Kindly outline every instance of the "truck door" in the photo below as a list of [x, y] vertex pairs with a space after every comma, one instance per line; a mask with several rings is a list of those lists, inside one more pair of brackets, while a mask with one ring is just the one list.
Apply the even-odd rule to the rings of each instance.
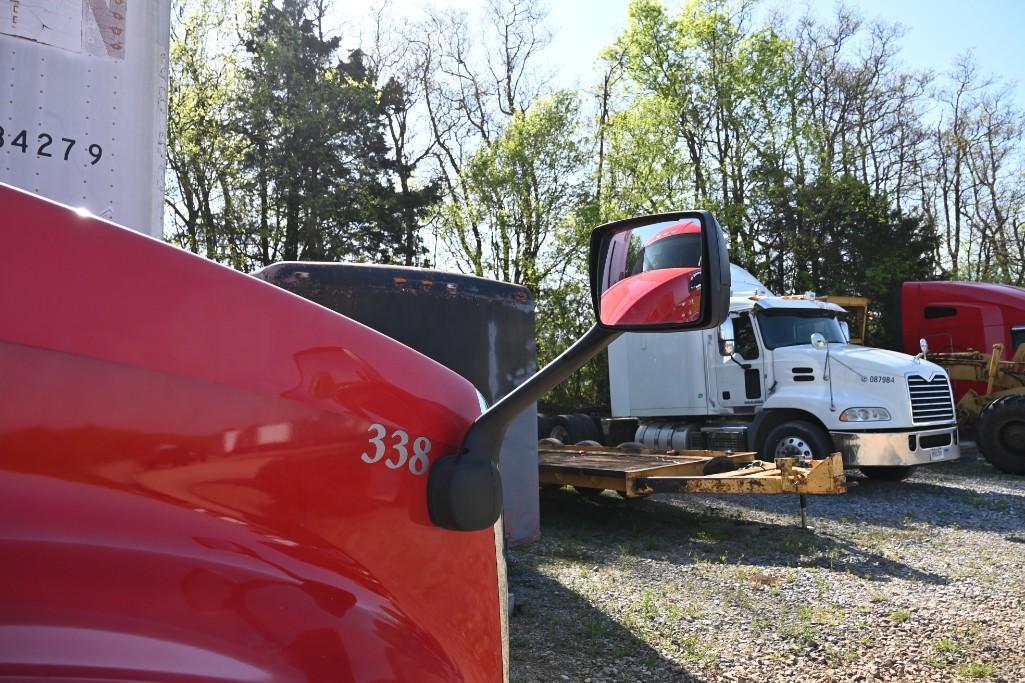
[[734, 329], [735, 351], [733, 358], [720, 357], [716, 363], [717, 394], [715, 401], [724, 407], [759, 406], [764, 400], [764, 384], [763, 380], [764, 354], [760, 347], [749, 312], [731, 315]]

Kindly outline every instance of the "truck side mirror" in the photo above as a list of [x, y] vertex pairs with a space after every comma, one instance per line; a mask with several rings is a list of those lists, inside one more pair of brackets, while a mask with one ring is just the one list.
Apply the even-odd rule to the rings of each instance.
[[589, 271], [596, 324], [561, 355], [481, 414], [466, 433], [460, 450], [436, 460], [429, 471], [427, 497], [429, 516], [435, 525], [449, 530], [470, 531], [487, 529], [496, 522], [502, 512], [502, 495], [498, 453], [508, 425], [525, 409], [572, 374], [625, 331], [666, 331], [708, 329], [721, 325], [729, 315], [731, 275], [724, 235], [714, 216], [708, 211], [688, 211], [633, 218], [600, 226], [591, 233]]
[[632, 330], [657, 331], [705, 329], [717, 326], [728, 316], [730, 271], [724, 237], [714, 216], [704, 210], [663, 214], [624, 220], [598, 227], [592, 234], [590, 263], [592, 295], [599, 326], [607, 329], [625, 331]]
[[718, 340], [720, 355], [724, 357], [732, 357], [735, 352], [735, 341], [733, 321], [731, 318], [727, 318], [719, 327], [719, 336]]
[[810, 335], [810, 342], [815, 349], [821, 350], [827, 348], [827, 342], [824, 336], [820, 332], [816, 332]]

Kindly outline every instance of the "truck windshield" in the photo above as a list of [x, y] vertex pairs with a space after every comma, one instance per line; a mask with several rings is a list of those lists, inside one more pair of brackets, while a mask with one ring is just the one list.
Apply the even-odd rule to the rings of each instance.
[[801, 312], [791, 310], [784, 312], [760, 312], [757, 317], [764, 346], [769, 349], [806, 344], [810, 344], [810, 338], [813, 333], [821, 333], [829, 343], [846, 343], [839, 323], [833, 315], [817, 311]]
[[631, 275], [653, 270], [669, 268], [696, 268], [700, 266], [700, 262], [702, 250], [702, 239], [700, 233], [674, 235], [660, 239], [642, 248], [632, 261]]

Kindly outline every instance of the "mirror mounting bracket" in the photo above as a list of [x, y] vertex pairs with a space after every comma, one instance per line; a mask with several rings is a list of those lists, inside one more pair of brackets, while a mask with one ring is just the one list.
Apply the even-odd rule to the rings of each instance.
[[459, 453], [442, 457], [431, 466], [428, 481], [428, 508], [432, 522], [439, 527], [460, 531], [475, 531], [491, 527], [500, 516], [503, 504], [501, 481], [498, 465], [500, 447], [509, 424], [521, 413], [545, 394], [563, 381], [619, 336], [621, 332], [594, 325], [577, 341], [558, 357], [497, 402], [476, 419], [466, 434]]

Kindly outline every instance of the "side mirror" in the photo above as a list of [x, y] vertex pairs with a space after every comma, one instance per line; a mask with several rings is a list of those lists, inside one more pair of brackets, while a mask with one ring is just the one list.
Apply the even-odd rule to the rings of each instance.
[[719, 327], [719, 348], [721, 356], [726, 357], [732, 357], [735, 352], [735, 341], [733, 321], [731, 318], [727, 318]]
[[849, 343], [851, 338], [849, 325], [847, 321], [840, 321], [840, 325], [845, 341]]
[[615, 222], [597, 228], [592, 232], [590, 261], [592, 296], [599, 326], [610, 330], [661, 331], [704, 329], [719, 326], [728, 316], [731, 279], [725, 239], [716, 219], [707, 210], [654, 215]]
[[814, 348], [820, 350], [827, 348], [827, 342], [824, 336], [820, 332], [816, 332], [810, 335], [810, 341]]
[[594, 230], [591, 234], [589, 271], [596, 324], [567, 350], [480, 415], [467, 432], [458, 450], [435, 461], [430, 468], [427, 486], [427, 505], [431, 520], [438, 527], [456, 531], [484, 530], [494, 524], [503, 510], [499, 450], [507, 427], [522, 411], [576, 371], [624, 331], [666, 331], [713, 328], [722, 324], [728, 316], [731, 284], [729, 260], [723, 233], [714, 216], [705, 210], [648, 216], [610, 223]]

